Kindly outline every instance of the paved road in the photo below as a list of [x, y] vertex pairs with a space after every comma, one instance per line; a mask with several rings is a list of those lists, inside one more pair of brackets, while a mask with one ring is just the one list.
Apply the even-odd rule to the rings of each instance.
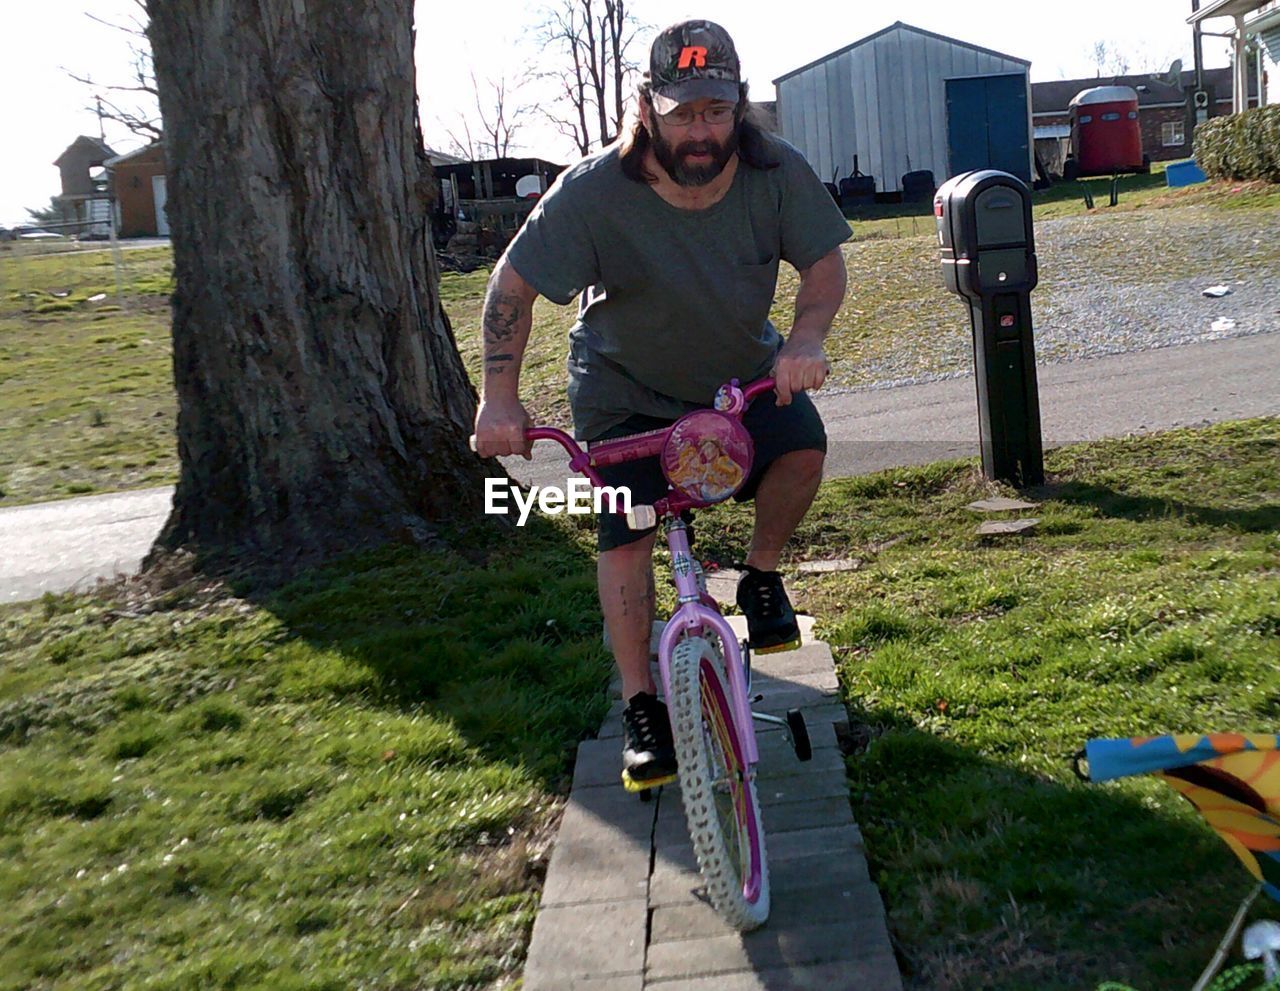
[[[1264, 415], [1280, 415], [1280, 334], [1268, 334], [1046, 366], [1039, 370], [1043, 432], [1046, 448], [1084, 440]], [[168, 488], [82, 498], [0, 510], [0, 602], [19, 601], [92, 583], [96, 578], [135, 570], [164, 520], [172, 496]], [[900, 388], [818, 396], [832, 442], [827, 474], [830, 478], [977, 454], [976, 393], [972, 377]], [[532, 463], [512, 458], [511, 473], [525, 482], [563, 484], [562, 458], [551, 445], [541, 444]]]
[[46, 592], [57, 592], [92, 584], [96, 578], [135, 572], [166, 518], [171, 502], [172, 488], [166, 487], [36, 504], [0, 510], [0, 603], [36, 598]]
[[[66, 253], [80, 254], [95, 251], [111, 250], [110, 240], [75, 241], [70, 248], [67, 241], [46, 242], [34, 241], [23, 241], [17, 243], [36, 249], [31, 251], [27, 257], [43, 254]], [[124, 251], [158, 247], [168, 247], [172, 243], [168, 237], [158, 237], [156, 238], [136, 238], [117, 240], [118, 247]], [[41, 252], [37, 249], [41, 243], [52, 245], [51, 250]]]
[[[1087, 440], [1280, 413], [1280, 333], [1254, 336], [1043, 366], [1038, 369], [1043, 437], [1046, 448]], [[826, 477], [846, 477], [894, 467], [978, 455], [977, 399], [974, 378], [967, 377], [913, 386], [816, 396], [831, 440]], [[554, 444], [539, 444], [532, 463], [512, 458], [508, 467], [514, 477], [536, 484], [563, 484], [562, 453]]]

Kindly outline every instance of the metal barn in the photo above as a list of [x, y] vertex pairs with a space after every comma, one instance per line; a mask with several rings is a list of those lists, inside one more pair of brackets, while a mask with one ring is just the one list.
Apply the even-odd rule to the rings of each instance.
[[851, 176], [856, 154], [860, 171], [875, 178], [877, 192], [900, 192], [904, 174], [929, 169], [938, 185], [953, 175], [976, 168], [1000, 168], [1031, 182], [1033, 159], [1029, 62], [899, 22], [774, 80], [777, 93], [777, 114], [781, 135], [800, 150], [825, 182]]

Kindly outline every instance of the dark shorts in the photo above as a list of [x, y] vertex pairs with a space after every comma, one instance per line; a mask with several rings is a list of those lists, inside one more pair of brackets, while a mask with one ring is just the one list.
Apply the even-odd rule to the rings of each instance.
[[[752, 499], [763, 475], [771, 463], [783, 455], [797, 450], [816, 450], [826, 453], [827, 443], [823, 422], [807, 393], [797, 393], [787, 407], [777, 407], [773, 391], [758, 397], [746, 411], [743, 422], [752, 437], [755, 451], [752, 470], [744, 486], [734, 497], [738, 501]], [[597, 469], [606, 485], [629, 487], [633, 505], [651, 505], [666, 495], [669, 487], [657, 457], [653, 457]], [[623, 514], [600, 513], [598, 517], [598, 549], [603, 551], [638, 541], [657, 529], [631, 530]], [[662, 428], [674, 422], [637, 414], [610, 430], [596, 440], [605, 440]]]

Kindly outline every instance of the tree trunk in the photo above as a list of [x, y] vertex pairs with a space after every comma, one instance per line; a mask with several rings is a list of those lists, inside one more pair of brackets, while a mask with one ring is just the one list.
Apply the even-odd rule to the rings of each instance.
[[[605, 98], [607, 52], [608, 48], [604, 28], [603, 18], [597, 23], [594, 8], [594, 0], [581, 0], [584, 33], [583, 46], [587, 54], [587, 66], [593, 100], [596, 110], [598, 135], [601, 147], [608, 143], [607, 108]], [[600, 27], [600, 38], [597, 42], [596, 27]]]
[[156, 549], [188, 548], [216, 558], [234, 556], [290, 570], [340, 552], [395, 539], [426, 539], [452, 521], [476, 519], [482, 508], [482, 464], [467, 447], [476, 401], [441, 304], [428, 216], [436, 185], [420, 137], [414, 86], [412, 0], [147, 0], [164, 124], [175, 275], [173, 339], [181, 471], [173, 509]]
[[627, 71], [624, 55], [623, 35], [626, 18], [624, 0], [607, 0], [606, 9], [612, 52], [611, 72], [614, 89], [614, 135], [620, 134], [624, 117], [624, 81]]
[[586, 85], [581, 56], [581, 43], [575, 34], [570, 41], [574, 69], [573, 86], [571, 98], [578, 116], [578, 126], [580, 135], [579, 146], [584, 157], [591, 152], [591, 140], [586, 118]]

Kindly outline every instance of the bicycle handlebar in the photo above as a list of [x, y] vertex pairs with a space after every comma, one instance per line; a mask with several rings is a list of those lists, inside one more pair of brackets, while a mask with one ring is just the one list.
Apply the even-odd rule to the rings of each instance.
[[540, 440], [552, 440], [560, 444], [570, 456], [569, 468], [585, 475], [595, 488], [605, 487], [605, 483], [594, 469], [590, 453], [583, 450], [575, 440], [565, 432], [557, 428], [541, 426], [526, 429], [525, 436], [531, 443]]
[[[667, 436], [667, 428], [606, 442], [613, 448], [595, 455], [581, 447], [578, 442], [563, 430], [547, 426], [535, 426], [525, 430], [525, 437], [531, 444], [539, 440], [551, 440], [561, 445], [569, 456], [569, 468], [585, 476], [595, 488], [603, 488], [607, 485], [595, 469], [599, 467], [633, 460], [658, 454]], [[645, 529], [654, 525], [659, 516], [678, 513], [699, 504], [674, 492], [651, 506], [637, 506], [627, 515], [629, 524], [633, 529]], [[746, 409], [756, 397], [774, 388], [775, 379], [769, 375], [740, 388], [735, 380], [729, 383], [741, 398], [733, 397], [728, 408], [721, 411], [740, 420]], [[473, 434], [470, 439], [471, 450], [476, 450], [476, 439]]]
[[775, 387], [775, 379], [771, 376], [767, 376], [759, 379], [743, 388], [744, 403], [748, 405], [759, 395], [772, 389]]

